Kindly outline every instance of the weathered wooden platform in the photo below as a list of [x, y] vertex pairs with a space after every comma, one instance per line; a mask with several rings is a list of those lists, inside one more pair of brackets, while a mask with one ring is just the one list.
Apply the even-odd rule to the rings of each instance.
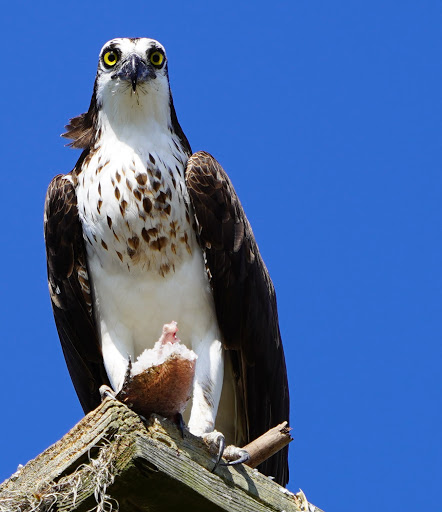
[[145, 424], [140, 417], [120, 402], [107, 398], [99, 407], [84, 418], [59, 441], [45, 451], [0, 485], [0, 512], [46, 512], [53, 511], [66, 512], [107, 511], [118, 510], [122, 512], [202, 511], [281, 512], [322, 512], [308, 503], [302, 495], [294, 495], [257, 471], [244, 466], [219, 466], [213, 473], [214, 461], [202, 440], [186, 432], [184, 438], [173, 423], [153, 415]]

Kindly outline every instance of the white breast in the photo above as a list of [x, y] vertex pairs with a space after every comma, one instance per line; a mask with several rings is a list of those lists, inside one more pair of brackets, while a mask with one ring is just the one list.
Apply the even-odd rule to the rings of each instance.
[[185, 156], [177, 152], [175, 145], [162, 153], [148, 148], [138, 152], [129, 145], [114, 140], [111, 144], [101, 145], [84, 164], [82, 172], [78, 175], [77, 198], [88, 255], [88, 265], [94, 296], [94, 309], [100, 332], [106, 368], [114, 388], [120, 388], [129, 356], [134, 360], [145, 348], [150, 348], [158, 338], [164, 324], [174, 320], [178, 322], [179, 335], [183, 343], [197, 350], [198, 343], [207, 338], [220, 339], [211, 291], [205, 269], [203, 255], [196, 239], [193, 216], [184, 179]]

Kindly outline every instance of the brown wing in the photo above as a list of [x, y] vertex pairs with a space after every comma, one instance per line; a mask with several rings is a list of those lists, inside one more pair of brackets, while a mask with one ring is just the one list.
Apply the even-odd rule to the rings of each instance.
[[[289, 419], [289, 396], [285, 360], [279, 329], [275, 290], [259, 251], [252, 230], [236, 193], [227, 175], [218, 162], [209, 153], [197, 152], [189, 159], [186, 172], [186, 181], [200, 231], [200, 243], [205, 253], [214, 296], [218, 322], [231, 357], [237, 381], [237, 387], [244, 404], [249, 442], [279, 423]], [[259, 467], [260, 471], [273, 476], [284, 486], [288, 480], [288, 451], [286, 447]]]
[[48, 189], [45, 204], [45, 216], [44, 227], [46, 246], [49, 291], [55, 320], [63, 351], [70, 375], [85, 414], [100, 404], [99, 386], [109, 383], [104, 366], [92, 310], [92, 302], [86, 260], [86, 255], [81, 223], [78, 214], [75, 190], [71, 181], [62, 175], [58, 175], [51, 182]]

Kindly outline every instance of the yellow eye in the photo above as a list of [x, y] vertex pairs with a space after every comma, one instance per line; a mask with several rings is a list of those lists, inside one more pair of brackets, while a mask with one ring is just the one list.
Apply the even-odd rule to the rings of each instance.
[[117, 63], [118, 59], [118, 54], [114, 51], [107, 51], [104, 55], [103, 57], [103, 61], [106, 66], [111, 67], [112, 67]]
[[157, 51], [156, 51], [151, 54], [150, 59], [151, 63], [155, 66], [161, 66], [164, 60], [164, 56], [161, 52]]

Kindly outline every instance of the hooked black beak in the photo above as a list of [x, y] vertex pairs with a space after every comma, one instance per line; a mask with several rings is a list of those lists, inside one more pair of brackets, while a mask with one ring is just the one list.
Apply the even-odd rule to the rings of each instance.
[[124, 63], [121, 68], [119, 72], [114, 74], [111, 78], [119, 78], [123, 80], [130, 81], [132, 86], [133, 91], [135, 92], [138, 83], [143, 82], [151, 78], [155, 78], [155, 72], [147, 66], [147, 64], [136, 54], [131, 54], [128, 58]]

